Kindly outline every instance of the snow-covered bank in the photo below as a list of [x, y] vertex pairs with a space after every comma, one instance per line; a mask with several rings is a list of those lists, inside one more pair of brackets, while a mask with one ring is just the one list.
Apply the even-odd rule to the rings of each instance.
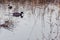
[[[2, 28], [0, 30], [0, 40], [57, 40], [58, 39], [59, 40], [60, 38], [59, 39], [60, 35], [60, 27], [59, 29], [60, 25], [60, 14], [59, 16], [60, 12], [59, 14], [60, 9], [55, 5], [51, 4], [44, 6], [36, 6], [32, 8], [32, 6], [28, 6], [28, 5], [23, 6], [18, 4], [17, 6], [12, 4], [9, 4], [14, 7], [12, 9], [8, 9], [8, 5], [7, 4], [1, 5], [0, 3], [0, 22], [3, 23], [4, 23], [5, 20], [12, 20], [14, 24], [15, 29], [14, 27], [13, 30], [14, 28], [13, 32], [10, 31], [6, 29]], [[24, 18], [18, 17], [13, 17], [12, 14], [13, 13], [15, 12], [24, 12], [23, 17]], [[2, 21], [1, 22], [1, 20], [2, 20]]]

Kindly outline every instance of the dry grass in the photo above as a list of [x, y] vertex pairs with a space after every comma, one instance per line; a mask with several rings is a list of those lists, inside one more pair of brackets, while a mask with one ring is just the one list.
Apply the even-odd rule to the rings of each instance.
[[18, 3], [19, 2], [21, 4], [25, 4], [25, 2], [29, 3], [42, 5], [52, 3], [56, 2], [56, 4], [59, 3], [60, 5], [60, 0], [0, 0], [0, 3], [7, 3], [11, 2]]

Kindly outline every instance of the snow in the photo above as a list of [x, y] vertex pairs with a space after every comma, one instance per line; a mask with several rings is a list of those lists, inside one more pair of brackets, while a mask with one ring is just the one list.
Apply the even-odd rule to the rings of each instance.
[[[0, 19], [1, 19], [0, 22], [2, 22], [0, 23], [1, 24], [1, 23], [4, 23], [5, 20], [9, 20], [9, 19], [12, 20], [14, 22], [14, 26], [15, 27], [12, 33], [12, 32], [6, 29], [2, 28], [0, 29], [0, 40], [49, 40], [49, 39], [52, 40], [52, 39], [58, 40], [54, 38], [56, 37], [56, 35], [59, 36], [57, 35], [57, 26], [55, 25], [56, 22], [58, 24], [59, 23], [60, 24], [59, 22], [60, 22], [60, 21], [58, 21], [55, 19], [58, 15], [59, 8], [56, 5], [52, 5], [50, 4], [46, 7], [46, 9], [44, 10], [44, 7], [40, 8], [40, 6], [36, 6], [34, 10], [36, 10], [32, 13], [31, 7], [29, 7], [27, 8], [27, 6], [25, 6], [25, 8], [23, 8], [23, 6], [20, 5], [18, 9], [18, 12], [21, 12], [22, 11], [24, 12], [24, 15], [23, 15], [25, 17], [21, 18], [21, 17], [13, 17], [12, 14], [9, 15], [9, 13], [13, 13], [14, 12], [14, 8], [11, 10], [8, 9], [8, 6], [5, 4], [5, 6], [2, 5], [0, 3], [1, 7], [0, 7]], [[52, 14], [51, 14], [51, 11], [52, 9], [54, 9], [54, 12], [52, 12]], [[50, 24], [52, 23], [53, 26], [51, 26], [52, 28], [50, 28]], [[51, 22], [50, 22], [50, 17], [51, 17]], [[16, 6], [11, 4], [13, 6], [15, 7]], [[43, 15], [43, 13], [46, 15], [42, 16]], [[52, 30], [52, 33], [49, 32]], [[57, 37], [58, 39], [59, 40], [59, 37]], [[54, 34], [53, 32], [55, 32]], [[4, 8], [6, 8], [4, 9]], [[28, 8], [30, 8], [28, 9]], [[50, 9], [48, 10], [48, 9]], [[51, 10], [49, 11], [49, 10]], [[60, 27], [58, 26], [58, 27]]]

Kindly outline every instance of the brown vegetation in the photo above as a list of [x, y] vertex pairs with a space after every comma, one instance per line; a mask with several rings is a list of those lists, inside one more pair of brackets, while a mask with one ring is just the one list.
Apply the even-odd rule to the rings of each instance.
[[58, 0], [0, 0], [0, 3], [6, 3], [11, 2], [18, 3], [19, 2], [21, 4], [25, 4], [25, 2], [35, 4], [41, 4], [39, 5], [44, 4], [55, 3], [53, 2], [57, 3], [55, 4], [60, 3], [60, 1]]

